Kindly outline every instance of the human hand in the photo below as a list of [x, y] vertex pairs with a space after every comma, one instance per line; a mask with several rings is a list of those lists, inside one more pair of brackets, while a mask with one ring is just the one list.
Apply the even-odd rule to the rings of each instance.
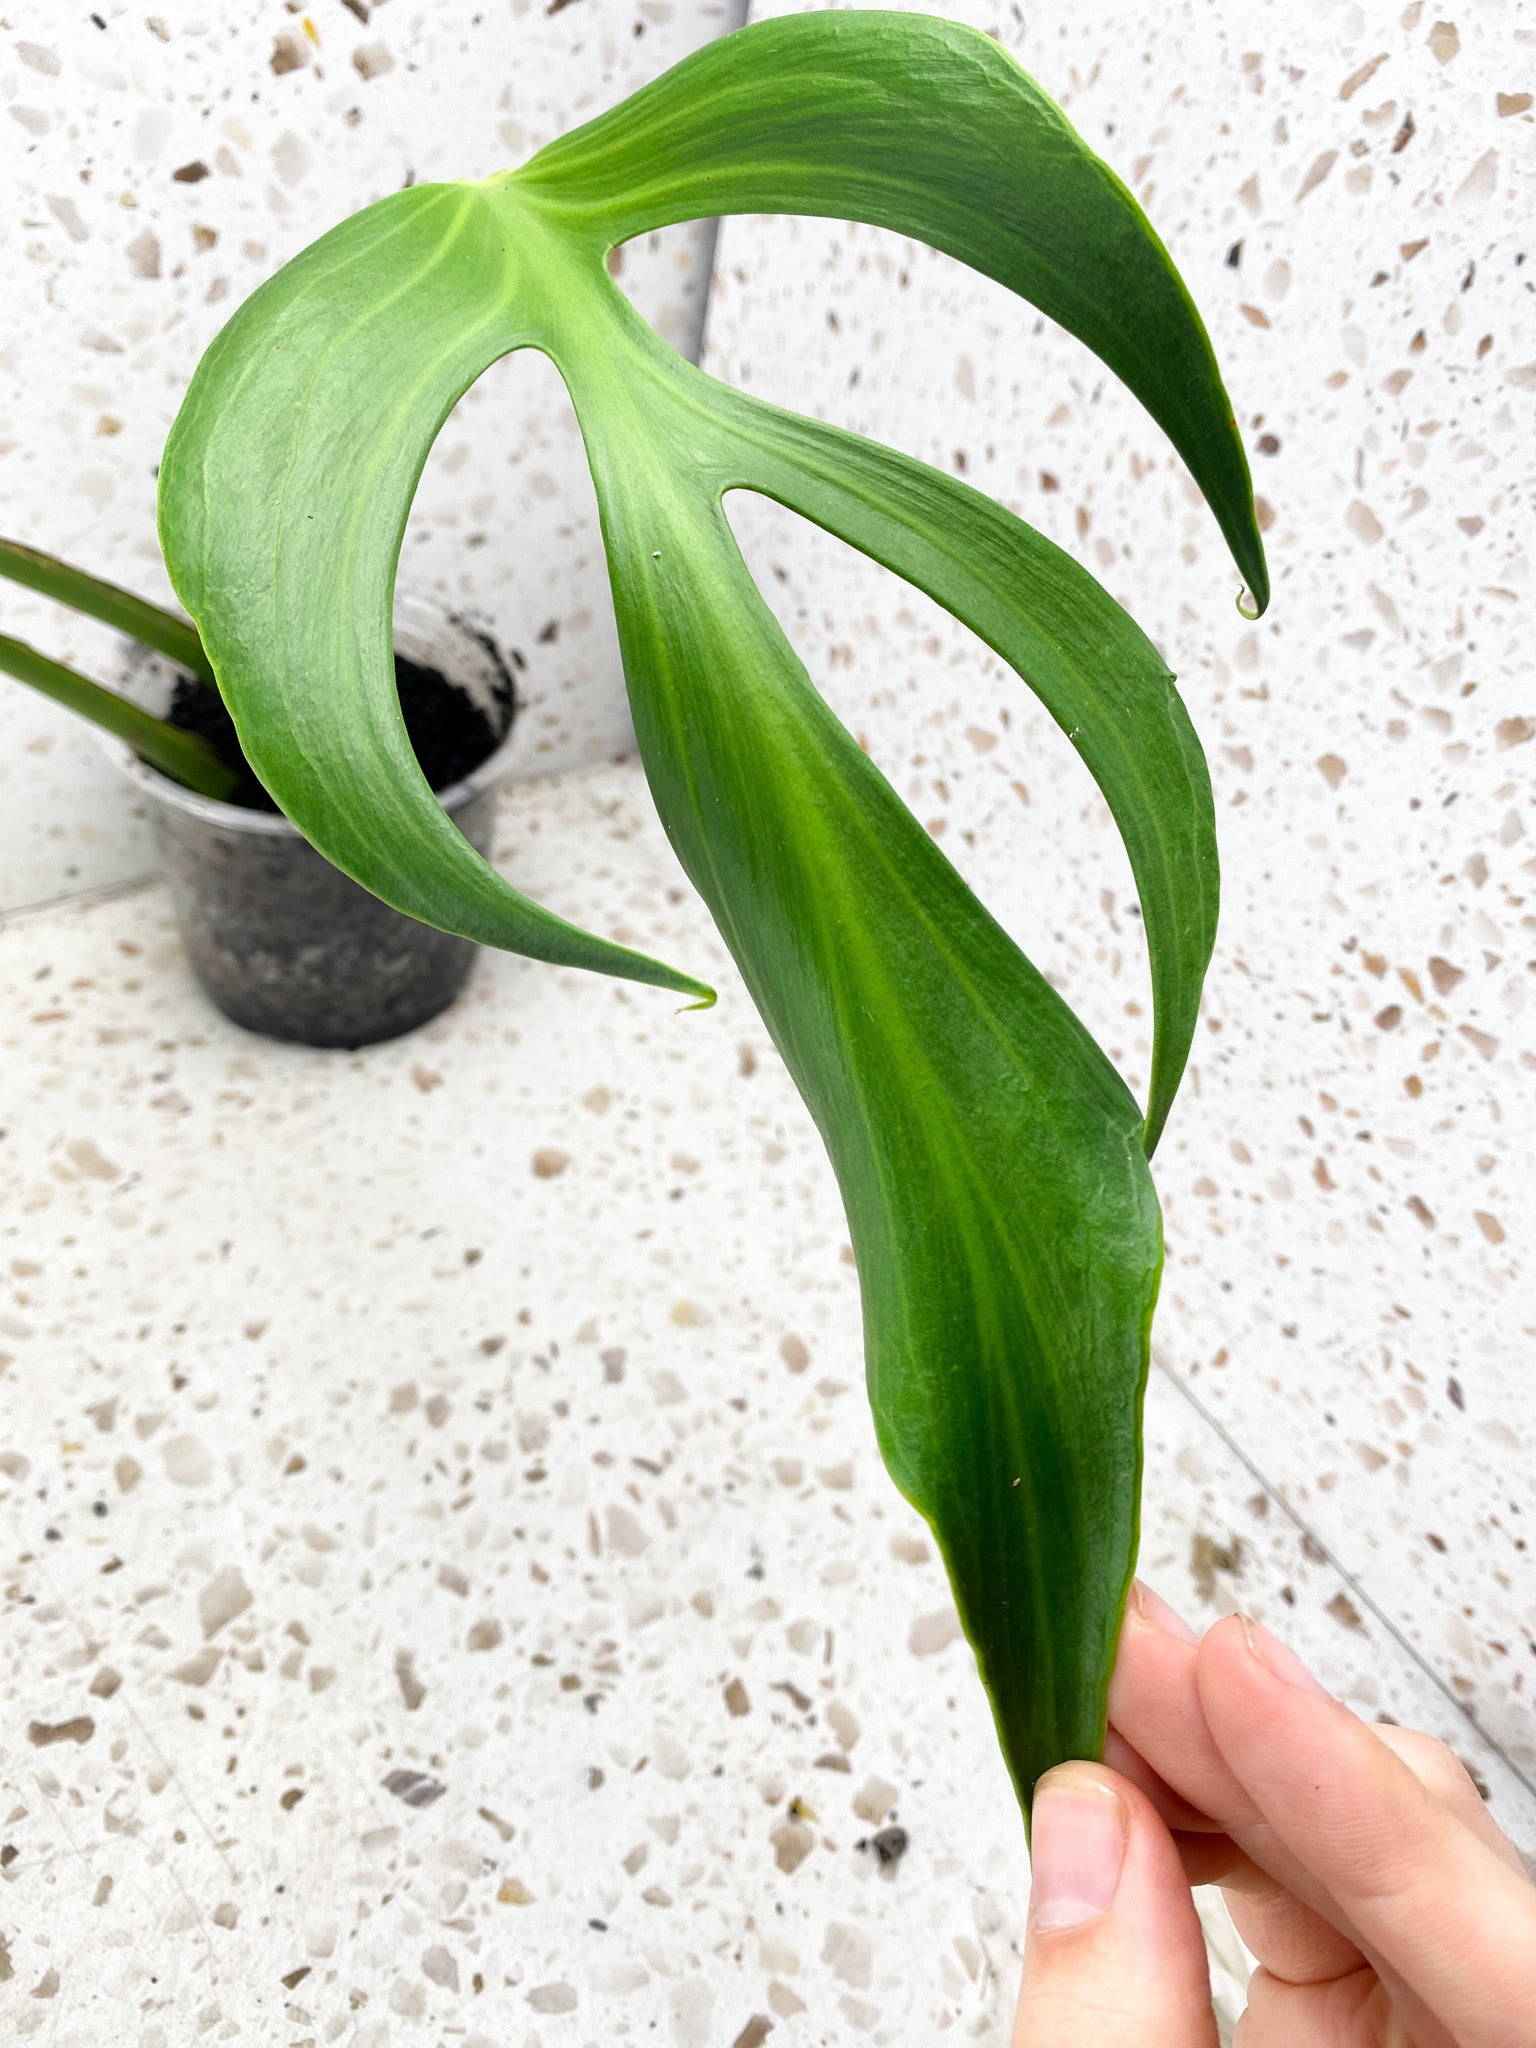
[[1106, 1764], [1067, 1763], [1040, 1780], [1033, 1815], [1033, 1893], [1013, 2048], [1216, 2048], [1207, 1966], [1190, 1884], [1220, 1883], [1241, 1936], [1258, 1958], [1237, 2048], [1536, 2048], [1536, 1888], [1449, 1748], [1415, 1731], [1365, 1723], [1329, 1696], [1291, 1653], [1259, 1626], [1231, 1616], [1199, 1639], [1154, 1593], [1137, 1584], [1129, 1605], [1110, 1693]]

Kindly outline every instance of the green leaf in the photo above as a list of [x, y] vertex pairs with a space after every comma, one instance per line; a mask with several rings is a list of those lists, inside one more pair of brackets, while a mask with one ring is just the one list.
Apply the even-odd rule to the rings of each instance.
[[157, 651], [192, 674], [212, 684], [214, 674], [195, 630], [188, 622], [111, 583], [89, 575], [37, 549], [0, 538], [0, 575], [99, 621]]
[[1082, 141], [1061, 111], [999, 44], [967, 27], [923, 15], [858, 10], [774, 19], [711, 43], [608, 113], [548, 145], [517, 177], [577, 232], [598, 233], [613, 242], [698, 216], [778, 212], [859, 220], [926, 241], [1024, 297], [1088, 345], [1137, 397], [1169, 435], [1210, 504], [1260, 612], [1268, 602], [1269, 585], [1247, 461], [1204, 324], [1168, 253], [1125, 184]]
[[143, 710], [125, 698], [13, 638], [0, 635], [0, 669], [26, 683], [54, 701], [125, 741], [139, 757], [186, 788], [223, 801], [235, 797], [243, 786], [243, 778], [225, 765], [201, 737], [181, 730]]
[[[389, 611], [400, 538], [422, 462], [446, 413], [484, 365], [518, 346], [543, 349], [566, 378], [593, 471], [636, 730], [656, 803], [823, 1135], [843, 1193], [859, 1268], [875, 1429], [894, 1478], [935, 1528], [1022, 1800], [1048, 1765], [1101, 1746], [1108, 1676], [1136, 1544], [1141, 1402], [1161, 1259], [1160, 1220], [1144, 1149], [1163, 1122], [1187, 1051], [1217, 907], [1214, 840], [1205, 764], [1164, 665], [1122, 612], [1061, 553], [977, 494], [872, 445], [737, 397], [680, 361], [636, 316], [603, 268], [614, 241], [689, 214], [775, 207], [850, 215], [923, 236], [1024, 294], [1090, 344], [1166, 426], [1207, 493], [1257, 597], [1267, 592], [1244, 455], [1198, 314], [1136, 203], [1004, 52], [982, 35], [912, 16], [852, 12], [791, 17], [726, 38], [511, 176], [397, 194], [324, 238], [244, 307], [204, 359], [168, 446], [161, 479], [163, 540], [178, 591], [202, 629], [249, 755], [284, 807], [332, 859], [399, 906], [491, 943], [625, 971], [580, 933], [558, 954], [537, 912], [432, 823], [400, 727], [389, 664]], [[911, 578], [994, 646], [1049, 706], [1100, 783], [1129, 848], [1148, 928], [1158, 1022], [1147, 1120], [1086, 1030], [971, 892], [819, 697], [752, 582], [724, 516], [726, 493], [763, 490]]]

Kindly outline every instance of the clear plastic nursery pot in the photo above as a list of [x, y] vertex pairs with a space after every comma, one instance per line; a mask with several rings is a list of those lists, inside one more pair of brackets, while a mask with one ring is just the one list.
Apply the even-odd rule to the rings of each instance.
[[[269, 1037], [323, 1047], [352, 1048], [397, 1037], [436, 1017], [461, 992], [478, 950], [474, 943], [417, 921], [387, 906], [326, 861], [284, 817], [211, 799], [183, 788], [111, 741], [119, 765], [147, 800], [152, 831], [191, 966], [206, 994], [235, 1024]], [[493, 642], [463, 622], [402, 598], [394, 615], [396, 650], [466, 692], [488, 720], [499, 743], [471, 774], [436, 794], [451, 821], [481, 855], [491, 851], [498, 785], [508, 770], [514, 697], [510, 674]], [[127, 686], [135, 697], [160, 711], [174, 676], [158, 656], [136, 660]]]

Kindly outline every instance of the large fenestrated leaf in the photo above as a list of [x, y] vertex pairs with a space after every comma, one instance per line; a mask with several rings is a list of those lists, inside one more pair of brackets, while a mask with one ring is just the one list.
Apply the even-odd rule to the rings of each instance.
[[[248, 302], [207, 355], [168, 446], [161, 479], [163, 540], [180, 596], [199, 623], [254, 766], [323, 852], [392, 901], [471, 937], [615, 970], [581, 934], [558, 955], [538, 913], [448, 832], [405, 748], [389, 669], [390, 594], [409, 499], [441, 420], [487, 362], [522, 345], [547, 351], [572, 392], [594, 474], [636, 729], [656, 802], [823, 1134], [845, 1199], [862, 1282], [869, 1384], [881, 1446], [897, 1482], [934, 1524], [1022, 1798], [1051, 1762], [1098, 1748], [1110, 1660], [1135, 1547], [1140, 1405], [1161, 1256], [1160, 1224], [1143, 1145], [1164, 1117], [1186, 1052], [1215, 913], [1214, 845], [1203, 761], [1163, 665], [1123, 613], [1055, 549], [975, 493], [866, 443], [744, 401], [683, 363], [639, 321], [603, 269], [609, 245], [660, 221], [744, 207], [846, 213], [928, 237], [1034, 299], [1100, 351], [1171, 431], [1216, 507], [1256, 594], [1266, 588], [1243, 455], [1198, 316], [1135, 202], [1007, 56], [987, 39], [922, 17], [857, 14], [799, 16], [729, 37], [515, 175], [395, 195], [325, 238]], [[1077, 743], [1127, 838], [1152, 946], [1158, 1036], [1148, 1121], [1081, 1024], [972, 894], [819, 697], [750, 580], [722, 510], [735, 488], [765, 490], [912, 578], [1011, 661]]]

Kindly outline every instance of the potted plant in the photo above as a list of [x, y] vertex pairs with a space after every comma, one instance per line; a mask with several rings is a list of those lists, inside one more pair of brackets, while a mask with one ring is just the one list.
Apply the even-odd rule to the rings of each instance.
[[[836, 428], [774, 409], [720, 385], [674, 354], [635, 314], [607, 273], [608, 252], [629, 237], [700, 215], [778, 210], [856, 218], [924, 239], [1024, 296], [1087, 343], [1162, 424], [1203, 490], [1260, 610], [1268, 587], [1246, 459], [1206, 332], [1174, 265], [1131, 195], [1006, 52], [981, 33], [918, 15], [835, 11], [773, 20], [719, 40], [511, 174], [400, 191], [335, 228], [256, 292], [208, 349], [168, 441], [160, 482], [162, 542], [178, 594], [198, 624], [250, 759], [298, 826], [339, 865], [397, 907], [445, 929], [546, 959], [634, 974], [607, 943], [551, 921], [448, 829], [409, 756], [389, 675], [391, 592], [408, 505], [435, 434], [464, 390], [494, 359], [525, 346], [551, 355], [573, 396], [595, 482], [639, 749], [660, 814], [824, 1136], [844, 1197], [862, 1287], [869, 1389], [881, 1448], [898, 1486], [934, 1526], [1021, 1801], [1051, 1764], [1101, 1747], [1108, 1677], [1136, 1550], [1141, 1406], [1163, 1245], [1149, 1162], [1188, 1052], [1218, 907], [1214, 816], [1203, 754], [1163, 660], [1083, 568], [966, 484]], [[721, 506], [733, 488], [767, 494], [906, 577], [976, 631], [1040, 696], [1096, 778], [1128, 848], [1145, 920], [1157, 1012], [1145, 1113], [1071, 1010], [996, 924], [815, 691], [749, 576]], [[643, 978], [710, 1000], [687, 975], [651, 962]]]
[[[153, 833], [193, 971], [218, 1008], [246, 1029], [315, 1045], [352, 1047], [400, 1035], [437, 1015], [463, 987], [476, 950], [471, 942], [396, 912], [324, 860], [284, 818], [246, 761], [196, 630], [188, 621], [37, 550], [0, 539], [0, 574], [114, 627], [133, 641], [124, 690], [109, 689], [13, 638], [0, 635], [0, 668], [93, 722], [106, 736], [120, 767], [148, 801]], [[487, 635], [405, 599], [396, 612], [395, 681], [416, 754], [446, 816], [482, 855], [488, 854], [515, 699], [510, 673]]]

